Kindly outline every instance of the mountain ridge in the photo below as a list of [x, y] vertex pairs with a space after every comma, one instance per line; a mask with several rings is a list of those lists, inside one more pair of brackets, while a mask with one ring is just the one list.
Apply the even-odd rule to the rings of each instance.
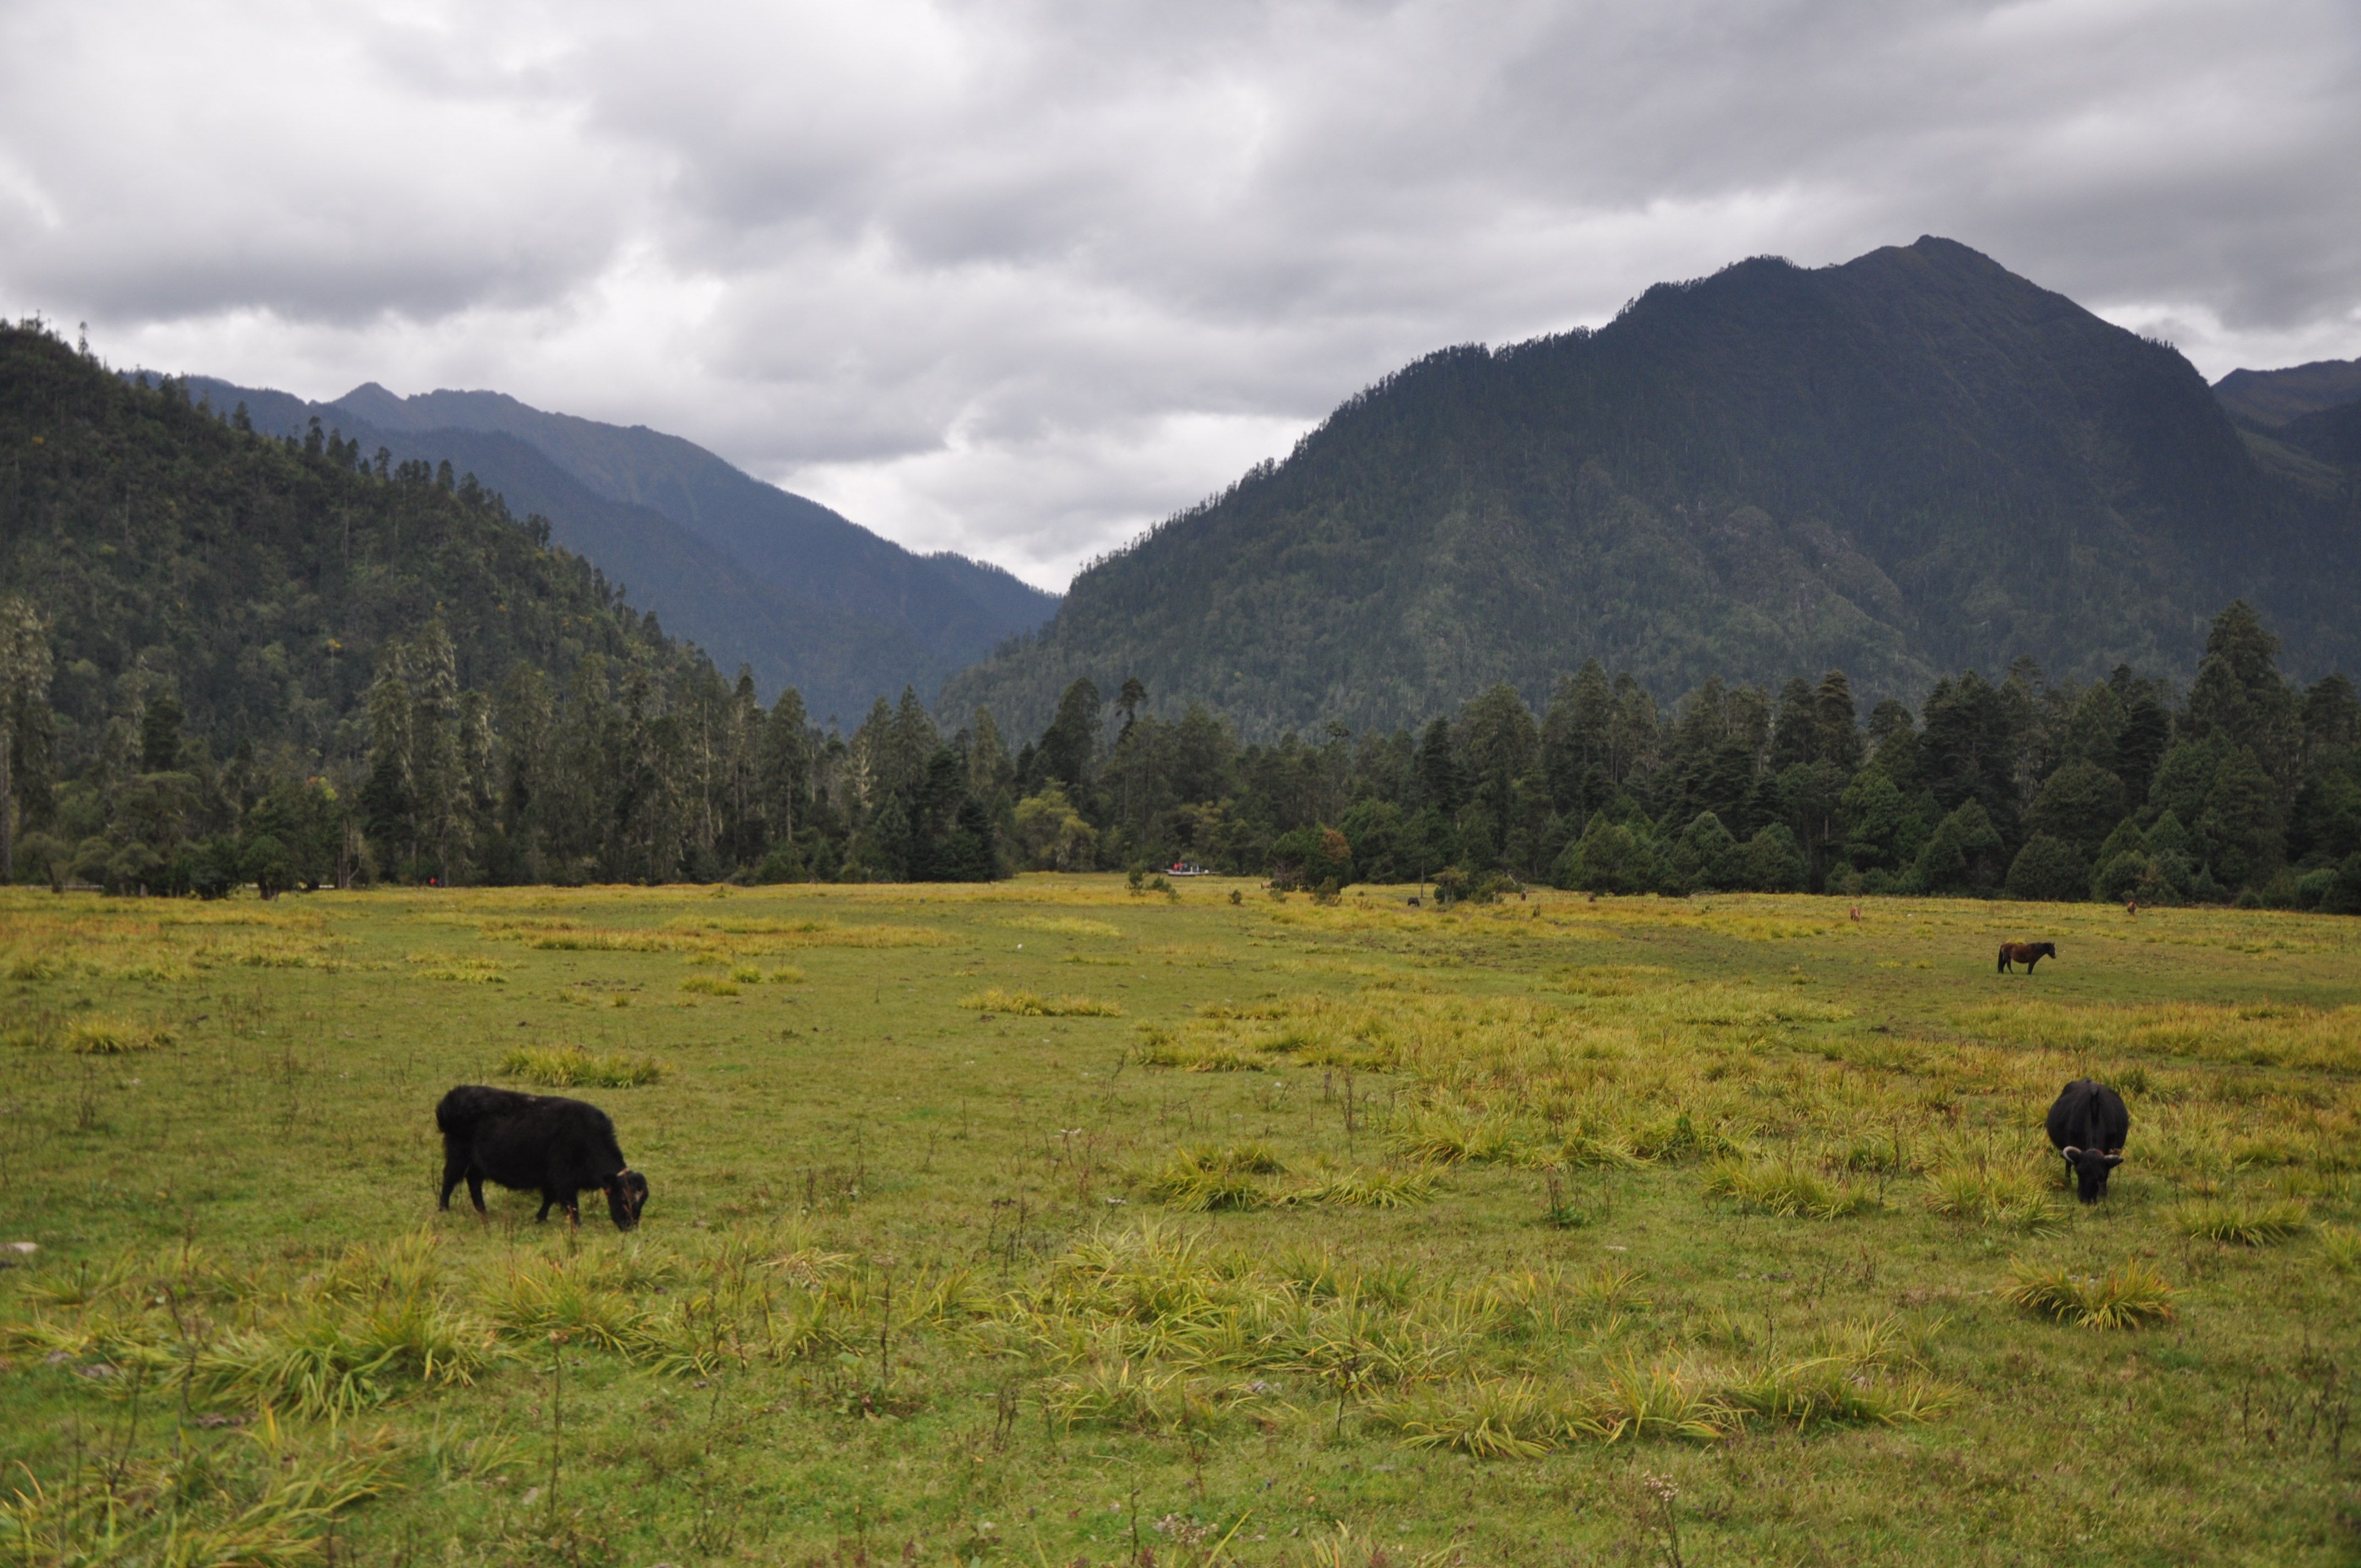
[[2361, 360], [2318, 361], [2270, 370], [2235, 369], [2213, 384], [2215, 396], [2232, 413], [2265, 429], [2279, 427], [2302, 416], [2361, 400]]
[[1766, 682], [1841, 667], [1870, 696], [1923, 690], [1938, 673], [2032, 654], [2060, 674], [2100, 675], [2118, 663], [2178, 674], [2193, 669], [2207, 617], [2234, 593], [2249, 592], [2284, 627], [2299, 666], [2351, 661], [2356, 641], [2343, 609], [2361, 576], [2352, 547], [2303, 496], [2266, 476], [2201, 376], [2171, 347], [2123, 331], [1958, 242], [1928, 236], [1816, 270], [1758, 257], [1698, 280], [1652, 287], [1605, 328], [1432, 354], [1345, 400], [1280, 464], [1255, 469], [1216, 500], [1177, 516], [1077, 576], [1056, 619], [1022, 646], [952, 678], [945, 710], [982, 702], [1019, 730], [1042, 721], [1071, 680], [1141, 678], [1160, 701], [1203, 700], [1257, 736], [1337, 718], [1359, 729], [1418, 723], [1504, 680], [1537, 703], [1554, 679], [1596, 654], [1666, 699], [1717, 674]]
[[921, 557], [807, 499], [752, 478], [682, 437], [542, 411], [504, 393], [437, 391], [404, 399], [370, 381], [333, 400], [313, 402], [280, 391], [192, 375], [184, 383], [225, 410], [241, 401], [258, 430], [300, 435], [312, 419], [401, 458], [449, 459], [511, 499], [516, 510], [550, 516], [557, 538], [631, 587], [635, 598], [729, 667], [747, 663], [767, 686], [796, 685], [817, 713], [855, 721], [876, 699], [912, 685], [930, 695], [960, 665], [1034, 625], [1057, 600], [1004, 570], [947, 551]]

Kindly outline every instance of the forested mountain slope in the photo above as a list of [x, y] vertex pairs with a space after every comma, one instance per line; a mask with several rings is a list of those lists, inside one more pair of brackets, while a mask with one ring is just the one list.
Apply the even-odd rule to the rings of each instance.
[[0, 592], [22, 593], [49, 620], [57, 747], [66, 766], [78, 765], [103, 740], [111, 718], [138, 714], [151, 692], [170, 688], [186, 724], [223, 750], [290, 744], [320, 758], [366, 745], [360, 706], [381, 647], [438, 620], [446, 630], [460, 686], [494, 685], [520, 661], [563, 678], [588, 653], [668, 678], [706, 662], [625, 606], [591, 564], [551, 543], [489, 491], [455, 485], [417, 466], [379, 477], [352, 446], [300, 445], [234, 429], [173, 385], [154, 390], [126, 383], [42, 331], [0, 323], [0, 436], [11, 461], [0, 482]]
[[547, 517], [555, 542], [590, 561], [675, 633], [702, 646], [724, 669], [748, 665], [763, 690], [796, 685], [819, 716], [855, 721], [880, 694], [913, 684], [932, 692], [959, 664], [897, 626], [789, 594], [703, 536], [649, 507], [599, 495], [525, 440], [503, 432], [472, 429], [386, 430], [328, 405], [311, 405], [286, 394], [192, 377], [186, 386], [221, 410], [245, 406], [258, 430], [304, 433], [314, 417], [368, 455], [385, 449], [395, 462], [446, 463], [504, 499], [511, 513]]
[[[946, 675], [1010, 637], [1039, 627], [1059, 601], [1003, 570], [949, 552], [920, 557], [814, 502], [753, 478], [690, 442], [639, 426], [627, 428], [538, 410], [499, 392], [442, 390], [401, 398], [371, 382], [330, 403], [309, 404], [282, 393], [197, 378], [189, 383], [225, 408], [244, 400], [259, 428], [301, 433], [313, 416], [375, 445], [438, 461], [464, 448], [481, 455], [475, 468], [485, 486], [506, 493], [533, 486], [561, 538], [636, 588], [636, 597], [714, 651], [725, 665], [744, 660], [765, 676], [796, 683], [820, 712], [862, 713], [875, 696], [913, 684], [931, 693]], [[561, 496], [484, 437], [509, 435], [573, 479], [580, 490]], [[704, 545], [703, 554], [676, 553], [677, 534], [644, 527], [656, 515]], [[704, 565], [718, 557], [743, 582], [722, 591]], [[637, 568], [601, 553], [630, 549]], [[636, 513], [637, 529], [618, 532], [615, 521]], [[750, 597], [769, 608], [752, 612]]]
[[2271, 617], [2299, 673], [2355, 662], [2361, 552], [2323, 498], [2265, 474], [2196, 370], [2174, 350], [2121, 330], [1960, 244], [1931, 237], [1816, 271], [1758, 258], [1697, 282], [1653, 287], [1603, 330], [1431, 355], [1346, 402], [1293, 452], [1080, 576], [1051, 624], [1024, 646], [953, 679], [945, 710], [983, 703], [1020, 731], [1043, 723], [1069, 682], [1142, 680], [1159, 706], [1197, 699], [1234, 717], [1249, 737], [1332, 719], [1362, 730], [1415, 723], [1503, 680], [1536, 702], [1554, 678], [1595, 655], [1668, 699], [1709, 676], [1765, 682], [1839, 667], [1865, 696], [1917, 695], [1945, 671], [2035, 657], [2057, 675], [2097, 676], [2121, 664], [2186, 677], [2213, 610], [2243, 594]]

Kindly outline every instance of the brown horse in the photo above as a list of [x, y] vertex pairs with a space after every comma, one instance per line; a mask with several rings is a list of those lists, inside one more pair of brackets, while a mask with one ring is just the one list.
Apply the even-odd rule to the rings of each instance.
[[2026, 943], [2006, 942], [1999, 948], [1997, 972], [2013, 972], [2012, 962], [2022, 963], [2029, 975], [2041, 958], [2056, 958], [2056, 949], [2053, 942]]

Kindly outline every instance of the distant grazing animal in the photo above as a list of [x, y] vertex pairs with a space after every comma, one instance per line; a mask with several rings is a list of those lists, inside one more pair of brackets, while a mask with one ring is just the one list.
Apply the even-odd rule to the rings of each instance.
[[544, 1200], [535, 1222], [544, 1220], [553, 1206], [564, 1209], [570, 1222], [578, 1223], [577, 1195], [593, 1189], [605, 1194], [616, 1227], [628, 1232], [637, 1224], [650, 1190], [643, 1176], [627, 1168], [609, 1114], [593, 1105], [567, 1098], [533, 1095], [486, 1086], [454, 1087], [438, 1104], [434, 1114], [446, 1148], [439, 1207], [447, 1211], [453, 1190], [464, 1178], [477, 1212], [486, 1212], [482, 1187], [487, 1179], [512, 1190], [538, 1190]]
[[2021, 943], [2008, 942], [2002, 945], [1998, 954], [1997, 972], [2013, 972], [2012, 962], [2022, 963], [2029, 975], [2039, 959], [2057, 957], [2054, 943]]
[[2048, 1113], [2047, 1134], [2077, 1179], [2080, 1201], [2091, 1203], [2104, 1196], [2111, 1171], [2122, 1163], [2129, 1124], [2128, 1110], [2116, 1091], [2085, 1078], [2068, 1083]]

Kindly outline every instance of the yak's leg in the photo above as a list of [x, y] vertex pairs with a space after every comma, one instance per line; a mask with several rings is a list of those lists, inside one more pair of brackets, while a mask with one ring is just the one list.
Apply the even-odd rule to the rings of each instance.
[[455, 1155], [447, 1155], [443, 1175], [438, 1207], [445, 1212], [448, 1210], [452, 1194], [467, 1172], [465, 1159]]
[[480, 1171], [470, 1169], [466, 1176], [473, 1206], [479, 1215], [489, 1215], [483, 1194], [483, 1179]]

